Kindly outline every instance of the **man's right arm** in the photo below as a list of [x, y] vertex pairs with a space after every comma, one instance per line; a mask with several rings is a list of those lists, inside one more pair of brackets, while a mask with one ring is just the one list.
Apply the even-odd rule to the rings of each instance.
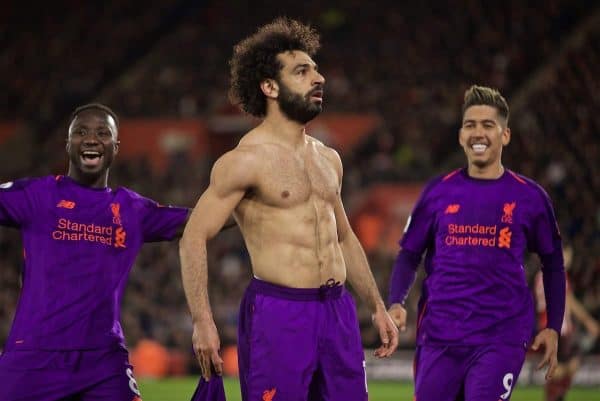
[[428, 193], [433, 185], [431, 182], [423, 191], [412, 212], [407, 221], [403, 237], [400, 243], [401, 247], [394, 264], [392, 274], [390, 281], [389, 298], [390, 307], [388, 312], [401, 331], [405, 330], [406, 324], [407, 314], [403, 304], [415, 279], [417, 269], [423, 253], [431, 240], [434, 214], [428, 204]]
[[220, 344], [209, 301], [208, 292], [207, 251], [206, 243], [218, 233], [253, 182], [251, 157], [242, 151], [234, 150], [221, 157], [215, 164], [212, 171], [209, 186], [200, 198], [191, 214], [180, 242], [180, 252], [183, 286], [191, 313], [194, 326], [193, 341], [195, 351], [200, 363], [203, 377], [208, 380], [211, 374], [211, 364], [218, 374], [222, 373], [222, 361], [218, 354]]
[[0, 184], [0, 225], [18, 228], [28, 223], [31, 217], [34, 203], [26, 189], [34, 181], [30, 179], [20, 179], [22, 180], [12, 181]]
[[416, 276], [416, 271], [421, 259], [421, 254], [416, 253], [406, 250], [400, 250], [395, 261], [390, 281], [389, 300], [390, 307], [388, 312], [400, 330], [403, 331], [406, 329], [406, 322], [407, 314], [403, 304], [414, 281]]

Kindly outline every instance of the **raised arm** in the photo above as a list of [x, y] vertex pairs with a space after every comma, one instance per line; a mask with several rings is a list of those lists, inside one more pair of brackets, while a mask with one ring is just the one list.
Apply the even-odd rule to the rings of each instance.
[[194, 327], [193, 338], [194, 349], [201, 366], [203, 376], [207, 381], [211, 378], [211, 364], [217, 373], [221, 375], [223, 362], [218, 353], [220, 344], [208, 297], [207, 241], [215, 236], [222, 228], [237, 205], [243, 197], [247, 189], [251, 187], [253, 182], [251, 155], [239, 150], [234, 150], [221, 157], [215, 164], [212, 171], [209, 186], [200, 198], [191, 214], [180, 242], [180, 252], [183, 286], [191, 313]]
[[346, 266], [347, 278], [350, 283], [362, 300], [366, 302], [372, 313], [372, 320], [374, 325], [378, 330], [383, 345], [374, 352], [377, 357], [388, 357], [395, 351], [398, 345], [398, 330], [389, 316], [371, 271], [364, 251], [357, 237], [351, 228], [341, 200], [342, 164], [336, 152], [332, 151], [330, 159], [334, 164], [338, 173], [340, 185], [334, 207], [337, 229], [338, 240]]

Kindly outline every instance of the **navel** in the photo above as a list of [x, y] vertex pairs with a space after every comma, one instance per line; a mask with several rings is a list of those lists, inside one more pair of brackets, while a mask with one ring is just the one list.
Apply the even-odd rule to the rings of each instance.
[[282, 192], [281, 195], [282, 198], [288, 198], [290, 196], [290, 192], [286, 190]]

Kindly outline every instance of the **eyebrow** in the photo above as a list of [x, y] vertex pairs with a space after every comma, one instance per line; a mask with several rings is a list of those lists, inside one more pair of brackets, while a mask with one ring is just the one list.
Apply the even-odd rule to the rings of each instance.
[[307, 62], [306, 63], [302, 63], [297, 65], [293, 68], [294, 71], [298, 70], [300, 68], [305, 68], [313, 66], [315, 70], [318, 70], [318, 65], [315, 63], [312, 64]]
[[497, 124], [495, 120], [486, 118], [486, 119], [479, 120], [475, 119], [467, 119], [463, 120], [463, 125], [466, 123], [475, 123], [479, 121], [479, 122], [484, 123], [490, 123]]

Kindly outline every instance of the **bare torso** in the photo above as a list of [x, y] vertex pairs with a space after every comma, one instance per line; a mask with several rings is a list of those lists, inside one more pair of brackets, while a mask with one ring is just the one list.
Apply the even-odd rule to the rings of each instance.
[[255, 186], [247, 190], [245, 195], [234, 211], [234, 216], [241, 230], [251, 257], [253, 272], [256, 277], [269, 282], [293, 288], [315, 288], [332, 279], [343, 283], [347, 277], [343, 256], [339, 245], [334, 207], [339, 194], [341, 174], [336, 167], [333, 151], [307, 135], [305, 146], [296, 151], [274, 143], [263, 143], [250, 133], [240, 144], [238, 148], [257, 157]]

